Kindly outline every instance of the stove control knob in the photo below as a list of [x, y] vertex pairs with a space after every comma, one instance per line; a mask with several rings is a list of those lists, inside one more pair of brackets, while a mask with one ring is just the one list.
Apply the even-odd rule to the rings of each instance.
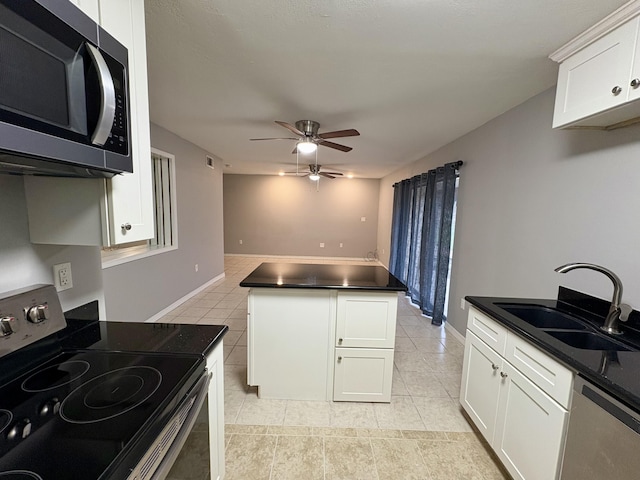
[[43, 404], [40, 408], [40, 413], [39, 411], [41, 417], [45, 417], [51, 415], [57, 415], [59, 411], [61, 404], [58, 398], [54, 397]]
[[16, 423], [9, 431], [7, 435], [7, 440], [13, 441], [23, 439], [30, 435], [31, 431], [31, 423], [29, 419], [26, 418]]
[[48, 304], [44, 303], [46, 304], [39, 305], [32, 307], [27, 310], [27, 318], [30, 322], [35, 323], [40, 323], [49, 318]]
[[17, 326], [15, 317], [8, 316], [6, 317], [0, 318], [0, 337], [5, 337], [12, 334], [17, 330]]

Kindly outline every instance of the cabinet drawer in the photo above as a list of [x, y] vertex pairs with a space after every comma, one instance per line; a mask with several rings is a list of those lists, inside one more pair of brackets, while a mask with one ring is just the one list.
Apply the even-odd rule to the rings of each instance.
[[340, 347], [389, 348], [394, 348], [395, 340], [397, 309], [397, 293], [369, 293], [365, 292], [349, 294], [345, 294], [338, 292], [337, 302], [336, 345]]
[[566, 367], [537, 348], [513, 333], [509, 333], [507, 340], [505, 358], [516, 368], [537, 386], [564, 407], [568, 409], [570, 400], [573, 380], [573, 373]]
[[508, 330], [504, 327], [488, 316], [470, 306], [469, 311], [467, 328], [494, 350], [500, 354], [504, 355]]

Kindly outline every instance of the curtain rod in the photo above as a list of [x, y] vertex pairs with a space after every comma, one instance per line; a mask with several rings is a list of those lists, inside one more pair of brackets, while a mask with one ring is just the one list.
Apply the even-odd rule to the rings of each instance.
[[[442, 166], [438, 167], [435, 167], [437, 168], [432, 170], [435, 170], [439, 168], [443, 168], [448, 165], [450, 165], [456, 169], [456, 170], [460, 168], [464, 163], [462, 160], [458, 160], [460, 161], [449, 163], [451, 164], [446, 164]], [[401, 181], [402, 182], [397, 182], [392, 185], [394, 187], [399, 183], [403, 182]], [[407, 180], [411, 180], [409, 179], [404, 179]], [[421, 175], [417, 175], [415, 176], [419, 176]]]

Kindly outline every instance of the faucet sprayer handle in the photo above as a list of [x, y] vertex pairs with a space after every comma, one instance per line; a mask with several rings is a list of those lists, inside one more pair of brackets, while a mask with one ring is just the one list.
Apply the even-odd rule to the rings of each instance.
[[629, 317], [633, 310], [633, 309], [634, 308], [627, 304], [621, 304], [620, 307], [620, 312], [619, 319], [624, 322], [628, 321]]

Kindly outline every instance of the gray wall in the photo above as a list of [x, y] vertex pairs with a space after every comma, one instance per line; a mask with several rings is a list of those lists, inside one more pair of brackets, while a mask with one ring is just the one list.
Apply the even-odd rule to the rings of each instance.
[[640, 309], [640, 222], [638, 216], [640, 205], [640, 126], [610, 132], [557, 130], [551, 128], [555, 90], [551, 89], [535, 97], [428, 156], [381, 180], [378, 243], [385, 264], [388, 258], [393, 190], [392, 183], [450, 161], [464, 160], [460, 179], [458, 211], [452, 269], [449, 323], [463, 333], [467, 314], [460, 309], [460, 299], [467, 295], [554, 297], [560, 284], [603, 298], [611, 298], [611, 282], [596, 272], [578, 270], [562, 275], [553, 272], [554, 267], [568, 262], [581, 261], [600, 264], [611, 269], [621, 277], [625, 287], [624, 301]]
[[38, 283], [53, 283], [52, 265], [71, 261], [74, 287], [59, 294], [64, 311], [96, 299], [102, 302], [102, 280], [100, 266], [100, 248], [93, 247], [34, 245], [30, 243], [23, 177], [7, 175], [0, 175], [0, 223], [2, 230], [0, 237], [0, 267], [2, 271], [0, 278], [0, 293]]
[[[224, 272], [222, 186], [222, 163], [216, 158], [214, 171], [206, 166], [205, 159], [207, 152], [157, 125], [151, 124], [151, 146], [174, 155], [176, 161], [178, 241], [179, 249], [108, 268], [103, 270], [106, 309], [109, 320], [143, 321], [151, 317], [176, 301]], [[193, 268], [198, 264], [198, 272]]]
[[[242, 175], [224, 174], [224, 219], [225, 253], [243, 254], [318, 256], [362, 258], [376, 249], [378, 210], [379, 180], [365, 179], [321, 179], [318, 191], [315, 183], [305, 178], [256, 175]], [[320, 249], [320, 243], [324, 243], [325, 247]], [[360, 217], [365, 217], [366, 221], [362, 222]]]

